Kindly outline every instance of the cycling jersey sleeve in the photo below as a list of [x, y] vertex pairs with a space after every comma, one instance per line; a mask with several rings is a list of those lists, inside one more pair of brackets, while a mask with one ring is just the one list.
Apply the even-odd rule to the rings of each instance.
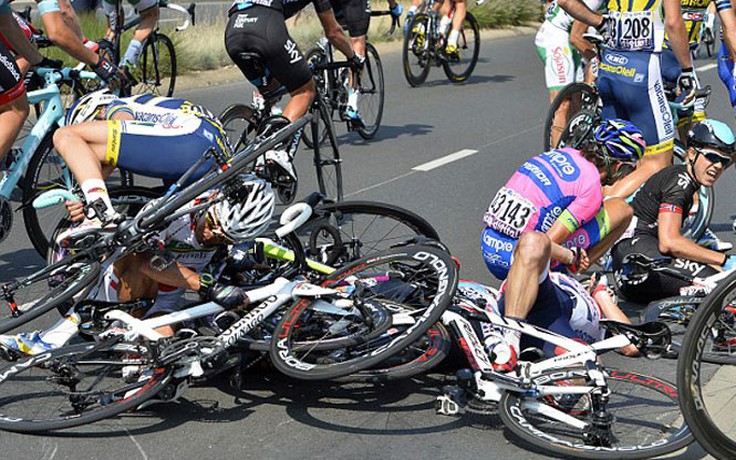
[[43, 0], [38, 2], [38, 6], [39, 14], [42, 15], [49, 13], [56, 12], [60, 12], [61, 10], [59, 5], [58, 0]]
[[105, 119], [110, 120], [114, 119], [114, 115], [123, 113], [127, 113], [131, 115], [131, 116], [135, 116], [135, 112], [133, 108], [121, 100], [116, 100], [109, 104], [106, 111], [105, 115]]
[[716, 8], [717, 11], [722, 11], [728, 9], [732, 9], [732, 6], [730, 0], [715, 0]]
[[683, 214], [687, 209], [687, 213], [692, 204], [692, 196], [686, 196], [685, 190], [678, 186], [673, 186], [664, 191], [659, 206], [659, 213], [672, 213]]
[[317, 13], [322, 13], [332, 9], [332, 7], [329, 0], [313, 0], [312, 2]]
[[582, 190], [578, 193], [570, 204], [561, 214], [558, 220], [572, 233], [585, 224], [595, 218], [601, 206], [603, 199], [602, 189], [596, 177], [596, 181], [587, 181]]

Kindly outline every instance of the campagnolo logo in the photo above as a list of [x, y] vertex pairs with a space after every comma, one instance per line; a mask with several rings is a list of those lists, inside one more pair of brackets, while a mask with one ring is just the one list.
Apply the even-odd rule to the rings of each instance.
[[607, 61], [614, 65], [619, 65], [623, 66], [627, 64], [628, 62], [628, 58], [622, 55], [618, 54], [611, 53], [606, 55], [605, 58]]

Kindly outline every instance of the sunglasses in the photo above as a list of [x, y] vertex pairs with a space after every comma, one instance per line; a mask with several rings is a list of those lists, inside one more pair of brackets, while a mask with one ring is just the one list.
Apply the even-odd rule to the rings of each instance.
[[222, 227], [219, 219], [215, 212], [211, 208], [206, 212], [205, 219], [205, 223], [214, 235], [223, 239], [229, 243], [235, 243], [232, 239], [222, 231]]
[[712, 150], [702, 150], [696, 148], [695, 150], [700, 154], [702, 154], [709, 162], [714, 163], [721, 163], [724, 169], [729, 167], [733, 161], [732, 159], [717, 152]]

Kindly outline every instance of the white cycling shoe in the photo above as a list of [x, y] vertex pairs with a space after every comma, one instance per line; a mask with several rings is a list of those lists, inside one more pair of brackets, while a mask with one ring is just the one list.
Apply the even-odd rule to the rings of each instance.
[[292, 160], [285, 150], [270, 150], [265, 153], [263, 157], [265, 161], [266, 165], [276, 166], [280, 173], [286, 176], [295, 182], [297, 178], [296, 172], [293, 165]]

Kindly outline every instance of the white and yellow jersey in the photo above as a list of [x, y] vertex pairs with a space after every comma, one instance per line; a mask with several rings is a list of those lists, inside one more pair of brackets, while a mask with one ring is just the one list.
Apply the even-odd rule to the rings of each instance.
[[638, 51], [661, 52], [663, 45], [665, 32], [664, 17], [664, 0], [608, 0], [607, 6], [608, 14], [616, 22], [611, 39], [607, 44], [610, 49], [620, 51]]

